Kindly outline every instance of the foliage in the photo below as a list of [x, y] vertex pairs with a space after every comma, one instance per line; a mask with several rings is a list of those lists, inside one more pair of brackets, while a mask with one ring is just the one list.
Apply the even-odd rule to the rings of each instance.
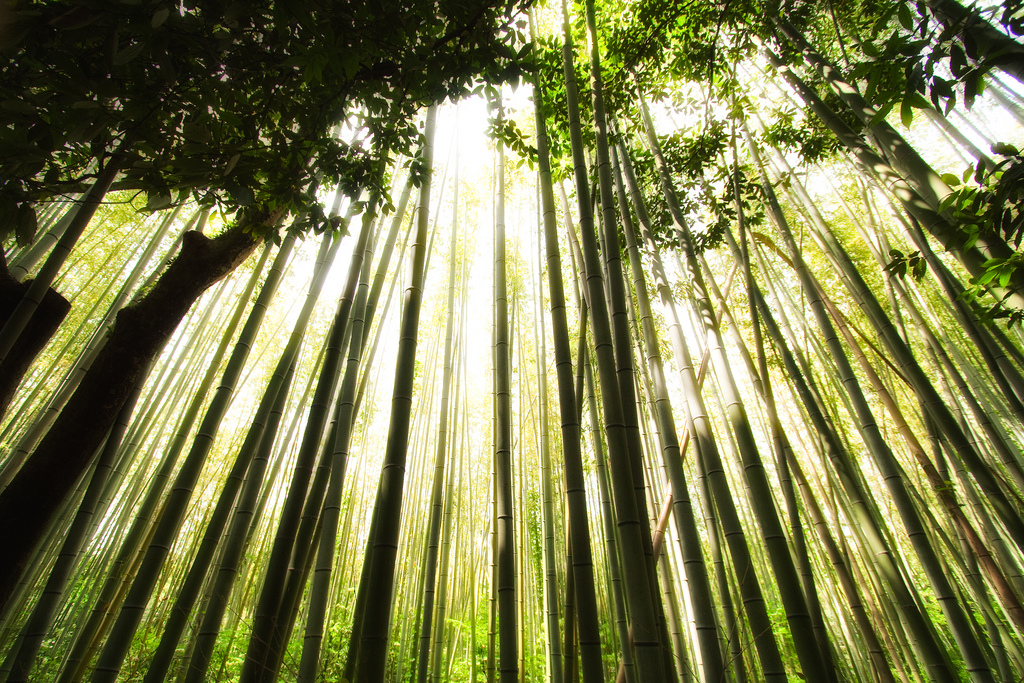
[[886, 265], [885, 270], [897, 276], [903, 280], [909, 272], [916, 281], [922, 280], [927, 271], [927, 262], [917, 249], [906, 254], [899, 250], [894, 248], [889, 250], [889, 254], [893, 259]]
[[[993, 69], [1013, 58], [1008, 52], [984, 37], [984, 32], [991, 28], [977, 9], [966, 10], [964, 16], [954, 16], [933, 8], [942, 3], [907, 3], [900, 0], [863, 4], [843, 19], [860, 49], [854, 55], [855, 63], [848, 63], [848, 78], [862, 83], [862, 92], [879, 110], [877, 121], [885, 118], [892, 109], [899, 109], [902, 122], [909, 126], [915, 110], [930, 107], [948, 113], [960, 100], [969, 108], [985, 88], [984, 77]], [[1008, 30], [1019, 35], [1022, 24], [1016, 3], [1004, 3], [1001, 21]], [[957, 3], [944, 3], [949, 8]], [[843, 54], [849, 60], [850, 53]]]
[[[1015, 271], [1024, 265], [1024, 253], [1021, 249], [1024, 232], [1024, 155], [1012, 145], [998, 144], [993, 146], [993, 151], [1001, 157], [993, 169], [987, 170], [980, 162], [975, 169], [968, 168], [961, 177], [946, 173], [942, 178], [954, 189], [943, 201], [943, 208], [948, 209], [955, 218], [963, 236], [965, 248], [972, 246], [981, 235], [994, 235], [1014, 248], [1014, 253], [1009, 258], [991, 258], [984, 264], [985, 272], [973, 280], [967, 296], [980, 296], [988, 286], [1006, 287]], [[989, 312], [994, 317], [1008, 317], [1011, 325], [1024, 320], [1024, 311], [1002, 311], [998, 303]]]
[[[536, 73], [543, 96], [543, 111], [550, 124], [547, 128], [553, 179], [558, 180], [571, 177], [572, 171], [565, 83], [563, 72], [562, 40], [555, 36], [537, 36], [533, 42], [532, 66]], [[586, 61], [575, 59], [574, 64], [577, 84], [583, 89], [588, 81]], [[589, 97], [580, 97], [581, 116], [590, 116], [591, 104]], [[593, 130], [588, 126], [582, 126], [585, 145], [593, 145]]]
[[[966, 245], [971, 246], [982, 232], [993, 232], [1008, 243], [1019, 249], [1024, 238], [1024, 217], [1021, 212], [1024, 207], [1024, 156], [1013, 145], [999, 144], [993, 146], [993, 151], [1002, 158], [991, 171], [986, 170], [983, 164], [979, 164], [976, 169], [967, 169], [961, 178], [947, 173], [942, 177], [954, 190], [943, 202], [943, 208], [948, 208], [953, 212], [966, 236]], [[972, 175], [975, 182], [969, 185]]]
[[818, 118], [813, 116], [797, 119], [796, 112], [789, 109], [775, 112], [774, 120], [766, 125], [762, 137], [765, 143], [785, 151], [793, 151], [798, 153], [806, 163], [817, 163], [833, 156], [839, 149], [839, 142], [830, 132], [823, 128]]
[[[121, 187], [147, 192], [151, 211], [166, 208], [180, 190], [228, 212], [246, 208], [308, 212], [310, 226], [320, 230], [326, 220], [314, 194], [320, 185], [342, 184], [349, 194], [367, 186], [386, 194], [388, 182], [383, 170], [397, 153], [413, 158], [420, 137], [414, 119], [425, 104], [468, 94], [482, 80], [493, 83], [519, 77], [523, 68], [515, 44], [521, 37], [508, 20], [517, 5], [492, 3], [471, 7], [455, 1], [407, 6], [392, 2], [370, 7], [360, 3], [276, 3], [266, 0], [231, 2], [196, 0], [172, 7], [160, 0], [111, 5], [90, 0], [37, 3], [14, 12], [5, 43], [0, 90], [0, 174], [4, 179], [0, 192], [5, 206], [18, 205], [18, 223], [26, 234], [32, 217], [24, 205], [52, 196], [79, 193], [120, 144], [124, 152]], [[355, 133], [347, 140], [338, 139], [337, 124], [345, 121]]]
[[513, 119], [503, 119], [499, 122], [493, 118], [487, 132], [489, 136], [501, 141], [505, 146], [521, 157], [520, 165], [525, 161], [529, 164], [530, 168], [534, 168], [538, 153], [536, 147], [530, 144], [522, 131]]

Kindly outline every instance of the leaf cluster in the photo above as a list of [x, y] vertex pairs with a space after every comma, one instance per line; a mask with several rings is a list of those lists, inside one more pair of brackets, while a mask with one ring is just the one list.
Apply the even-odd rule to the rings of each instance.
[[[147, 192], [150, 210], [166, 207], [182, 193], [228, 212], [240, 210], [308, 212], [312, 227], [324, 227], [324, 215], [315, 197], [318, 186], [340, 184], [350, 195], [367, 186], [385, 195], [389, 161], [399, 154], [413, 157], [419, 145], [418, 112], [428, 104], [469, 94], [481, 81], [515, 80], [523, 73], [518, 33], [511, 22], [521, 3], [487, 2], [470, 6], [456, 0], [435, 3], [277, 2], [270, 0], [188, 0], [180, 4], [151, 0], [110, 3], [99, 0], [41, 1], [15, 9], [0, 54], [0, 195], [8, 208], [81, 191], [120, 144], [124, 165], [116, 188]], [[343, 141], [338, 134], [339, 122], [358, 132]]]
[[504, 119], [498, 120], [492, 119], [487, 134], [514, 152], [523, 160], [529, 163], [531, 170], [538, 159], [538, 149], [529, 143], [525, 135], [513, 119]]
[[815, 116], [804, 117], [798, 123], [794, 112], [790, 111], [777, 112], [771, 123], [766, 124], [762, 136], [764, 142], [785, 151], [797, 152], [806, 163], [818, 163], [834, 156], [841, 149], [838, 139], [823, 127], [819, 118]]
[[[984, 263], [984, 272], [973, 280], [966, 292], [966, 296], [978, 296], [989, 286], [1007, 287], [1015, 271], [1024, 265], [1024, 252], [1021, 248], [1024, 237], [1024, 155], [1012, 145], [997, 143], [991, 150], [1001, 158], [990, 171], [980, 162], [976, 168], [968, 168], [961, 177], [946, 173], [941, 177], [954, 190], [942, 201], [941, 208], [951, 212], [961, 233], [965, 249], [973, 246], [982, 235], [993, 235], [1014, 248], [1015, 252], [1007, 258], [992, 258]], [[1013, 311], [1011, 322], [1024, 320], [1024, 311]], [[990, 314], [996, 316], [1001, 307], [998, 303]], [[1010, 314], [1003, 312], [996, 317], [1003, 317]]]
[[[849, 67], [849, 77], [861, 83], [864, 96], [879, 107], [878, 120], [882, 119], [893, 109], [898, 107], [904, 124], [909, 126], [915, 110], [930, 107], [948, 113], [960, 100], [969, 108], [984, 89], [984, 77], [993, 67], [1020, 58], [999, 49], [986, 38], [986, 30], [992, 30], [976, 8], [967, 9], [962, 17], [956, 18], [931, 8], [924, 2], [915, 4], [892, 0], [875, 5], [860, 14], [860, 33], [856, 34], [860, 59]], [[1019, 35], [1024, 23], [1019, 15], [1019, 1], [1004, 2], [1001, 20], [1008, 30]]]
[[[561, 36], [537, 37], [532, 44], [533, 48], [532, 65], [542, 93], [541, 109], [546, 119], [553, 179], [557, 180], [570, 177], [572, 172], [572, 159], [568, 117], [569, 112], [563, 63], [563, 40]], [[592, 106], [587, 87], [589, 82], [589, 64], [577, 55], [573, 63], [579, 95], [580, 115], [582, 121], [592, 120]], [[581, 128], [584, 145], [590, 148], [594, 141], [593, 127], [583, 124]]]
[[927, 271], [927, 263], [924, 257], [916, 250], [905, 254], [900, 250], [893, 248], [888, 251], [892, 260], [885, 266], [885, 270], [897, 276], [903, 280], [909, 272], [916, 281], [921, 281], [924, 277]]
[[973, 246], [981, 234], [993, 234], [1019, 250], [1024, 239], [1024, 155], [1013, 146], [1000, 143], [993, 146], [992, 151], [1002, 157], [989, 172], [981, 162], [974, 168], [968, 168], [961, 177], [951, 174], [944, 174], [942, 179], [954, 189], [942, 202], [941, 208], [952, 212], [965, 236], [965, 247]]
[[727, 226], [736, 224], [739, 218], [736, 203], [738, 194], [745, 224], [750, 230], [765, 224], [764, 203], [766, 199], [764, 189], [751, 168], [742, 165], [738, 168], [732, 167], [721, 169], [721, 179], [727, 180], [723, 189], [717, 196], [712, 194], [710, 203], [717, 218], [715, 233], [719, 242]]

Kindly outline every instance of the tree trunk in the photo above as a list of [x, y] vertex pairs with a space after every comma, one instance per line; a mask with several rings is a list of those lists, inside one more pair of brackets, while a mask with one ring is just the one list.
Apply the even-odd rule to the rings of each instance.
[[[46, 292], [13, 346], [0, 364], [0, 415], [5, 414], [23, 377], [40, 351], [44, 348], [70, 310], [71, 304], [53, 288], [49, 288]], [[0, 266], [0, 320], [7, 321], [32, 284], [32, 280], [19, 283], [10, 273], [5, 264]]]
[[[81, 204], [34, 279], [8, 316], [0, 329], [0, 369], [4, 368], [8, 356], [32, 319], [35, 311], [42, 302], [71, 251], [91, 220], [124, 162], [124, 154], [134, 142], [128, 135], [108, 159], [106, 165], [98, 174], [92, 186], [82, 197]], [[125, 391], [125, 397], [133, 384], [129, 383]], [[119, 406], [110, 417], [111, 424]]]
[[90, 464], [102, 440], [143, 371], [160, 352], [186, 312], [204, 291], [243, 262], [259, 244], [254, 228], [274, 226], [280, 215], [275, 213], [241, 222], [212, 240], [196, 232], [186, 235], [179, 255], [144, 298], [119, 313], [109, 339], [75, 393], [40, 444], [0, 496], [0, 547], [5, 548], [6, 560], [0, 570], [0, 609], [5, 605], [32, 552], [61, 503]]

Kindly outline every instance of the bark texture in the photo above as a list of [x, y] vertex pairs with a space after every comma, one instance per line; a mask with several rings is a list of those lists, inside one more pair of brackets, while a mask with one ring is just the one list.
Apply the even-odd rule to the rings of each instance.
[[[5, 359], [0, 364], [0, 416], [5, 413], [22, 379], [36, 357], [57, 330], [70, 310], [70, 303], [55, 290], [50, 288]], [[32, 279], [19, 283], [10, 273], [5, 264], [0, 263], [0, 327], [9, 318], [31, 285]]]
[[0, 495], [0, 547], [5, 548], [5, 561], [0, 564], [0, 610], [5, 605], [44, 533], [62, 502], [88, 467], [132, 388], [150, 362], [158, 355], [188, 310], [205, 290], [236, 268], [258, 245], [259, 239], [243, 227], [243, 222], [211, 240], [196, 231], [185, 234], [180, 253], [158, 280], [151, 291], [136, 303], [119, 312], [107, 342], [56, 421], [7, 488]]

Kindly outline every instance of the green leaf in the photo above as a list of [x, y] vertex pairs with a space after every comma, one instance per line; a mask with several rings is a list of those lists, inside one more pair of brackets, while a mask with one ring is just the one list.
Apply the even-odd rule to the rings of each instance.
[[877, 37], [887, 24], [890, 17], [895, 10], [895, 7], [890, 6], [890, 8], [881, 15], [875, 22], [872, 28], [872, 34]]
[[1002, 271], [999, 277], [999, 283], [1001, 287], [1006, 287], [1009, 283], [1013, 273], [1015, 269], [1009, 268]]
[[38, 228], [37, 216], [35, 210], [31, 205], [26, 203], [19, 208], [16, 232], [16, 237], [18, 245], [24, 247], [30, 245], [33, 241]]
[[869, 126], [877, 125], [885, 120], [894, 105], [892, 101], [888, 102], [877, 111], [869, 123]]
[[236, 153], [235, 155], [231, 157], [227, 163], [223, 172], [223, 176], [227, 176], [233, 171], [239, 160], [241, 155], [240, 153]]
[[156, 211], [165, 208], [171, 204], [171, 198], [170, 194], [157, 193], [149, 195], [145, 208], [148, 211]]
[[5, 240], [17, 227], [17, 217], [18, 213], [15, 201], [9, 196], [4, 194], [0, 194], [0, 240]]
[[951, 187], [955, 187], [961, 183], [961, 179], [957, 176], [953, 174], [949, 173], [945, 173], [941, 175], [941, 180]]
[[139, 56], [145, 46], [145, 42], [141, 40], [116, 53], [113, 58], [113, 65], [118, 66], [126, 64]]
[[198, 142], [208, 142], [212, 139], [212, 135], [209, 129], [201, 124], [191, 122], [187, 122], [182, 125], [182, 132], [187, 139]]
[[7, 99], [0, 103], [0, 108], [15, 113], [29, 115], [35, 114], [37, 112], [37, 108], [30, 103], [19, 99]]
[[902, 101], [900, 111], [903, 125], [909, 128], [912, 124], [914, 115], [913, 110], [913, 106], [909, 97]]
[[163, 7], [155, 11], [151, 19], [151, 27], [155, 29], [160, 27], [167, 19], [169, 17], [170, 11], [168, 7]]
[[915, 280], [920, 281], [923, 279], [927, 271], [927, 262], [923, 258], [919, 258], [914, 264], [912, 270], [912, 274]]
[[898, 8], [898, 17], [900, 24], [907, 30], [912, 32], [914, 24], [912, 14], [909, 8], [906, 4], [900, 4]]
[[914, 91], [907, 95], [913, 107], [920, 109], [926, 109], [931, 108], [931, 104], [920, 92]]

